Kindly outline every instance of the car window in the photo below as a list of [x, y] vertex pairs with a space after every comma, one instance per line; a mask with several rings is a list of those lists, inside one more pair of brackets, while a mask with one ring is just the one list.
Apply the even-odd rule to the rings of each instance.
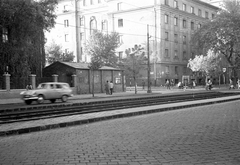
[[67, 84], [62, 84], [63, 88], [66, 88], [64, 89], [69, 88], [69, 85]]
[[62, 87], [60, 84], [56, 84], [56, 88], [59, 89], [63, 88]]
[[43, 89], [47, 87], [47, 85], [45, 84], [38, 84], [40, 85], [36, 88], [41, 89]]
[[50, 84], [50, 89], [55, 89], [55, 85], [54, 84]]

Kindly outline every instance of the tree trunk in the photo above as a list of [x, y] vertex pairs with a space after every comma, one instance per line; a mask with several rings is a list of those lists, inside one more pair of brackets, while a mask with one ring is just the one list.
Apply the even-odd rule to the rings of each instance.
[[93, 74], [92, 81], [92, 95], [94, 98], [94, 70], [92, 70], [92, 76]]
[[137, 85], [135, 77], [134, 78], [134, 82], [135, 90], [135, 94], [137, 94]]

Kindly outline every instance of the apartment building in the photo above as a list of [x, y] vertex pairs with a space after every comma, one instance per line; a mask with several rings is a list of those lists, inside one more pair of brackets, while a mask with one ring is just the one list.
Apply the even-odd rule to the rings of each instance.
[[[90, 57], [84, 53], [84, 44], [90, 35], [93, 29], [97, 29], [106, 33], [110, 33], [114, 31], [119, 33], [121, 45], [116, 51], [120, 58], [124, 58], [126, 49], [131, 48], [136, 44], [147, 48], [147, 44], [149, 39], [151, 70], [151, 79], [157, 84], [163, 84], [168, 79], [173, 79], [176, 83], [179, 81], [189, 81], [193, 78], [190, 71], [187, 67], [188, 60], [194, 57], [195, 53], [191, 46], [191, 36], [196, 29], [201, 27], [205, 22], [210, 20], [216, 15], [218, 8], [208, 3], [198, 0], [60, 0], [57, 11], [56, 27], [47, 35], [48, 43], [53, 39], [57, 43], [61, 44], [65, 51], [73, 51], [75, 56], [75, 61], [90, 62]], [[147, 72], [143, 71], [143, 79], [147, 78]], [[149, 38], [146, 37], [149, 33]]]

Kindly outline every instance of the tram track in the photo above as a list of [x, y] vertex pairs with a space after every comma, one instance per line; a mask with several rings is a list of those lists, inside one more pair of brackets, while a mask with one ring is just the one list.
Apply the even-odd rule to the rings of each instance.
[[90, 113], [107, 111], [124, 109], [156, 105], [169, 104], [173, 103], [190, 101], [208, 99], [220, 97], [224, 97], [234, 95], [237, 93], [232, 93], [210, 92], [206, 93], [198, 93], [181, 95], [159, 96], [144, 97], [127, 99], [122, 99], [107, 101], [100, 101], [85, 103], [80, 103], [64, 105], [60, 106], [61, 105], [50, 107], [42, 106], [38, 107], [16, 110], [12, 109], [0, 111], [0, 124], [4, 124], [16, 122], [36, 120], [43, 119], [75, 115]]

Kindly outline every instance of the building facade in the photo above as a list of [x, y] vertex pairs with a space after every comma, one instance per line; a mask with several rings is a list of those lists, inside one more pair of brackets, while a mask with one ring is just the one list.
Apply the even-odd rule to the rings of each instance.
[[[156, 84], [163, 84], [168, 79], [173, 79], [175, 83], [182, 81], [184, 77], [188, 81], [193, 78], [190, 71], [187, 67], [188, 60], [194, 57], [195, 53], [191, 46], [191, 36], [196, 29], [201, 27], [204, 22], [208, 21], [216, 15], [218, 8], [206, 2], [198, 0], [141, 0], [141, 4], [138, 0], [59, 0], [58, 10], [56, 11], [57, 15], [56, 24], [55, 28], [47, 35], [47, 44], [53, 40], [57, 43], [61, 45], [64, 51], [71, 51], [74, 53], [76, 62], [90, 62], [90, 57], [84, 51], [84, 44], [94, 28], [105, 33], [119, 32], [121, 45], [117, 50], [118, 58], [124, 58], [126, 49], [131, 48], [137, 44], [147, 48], [149, 40], [151, 71], [151, 80]], [[147, 71], [142, 71], [142, 79], [147, 79]]]

